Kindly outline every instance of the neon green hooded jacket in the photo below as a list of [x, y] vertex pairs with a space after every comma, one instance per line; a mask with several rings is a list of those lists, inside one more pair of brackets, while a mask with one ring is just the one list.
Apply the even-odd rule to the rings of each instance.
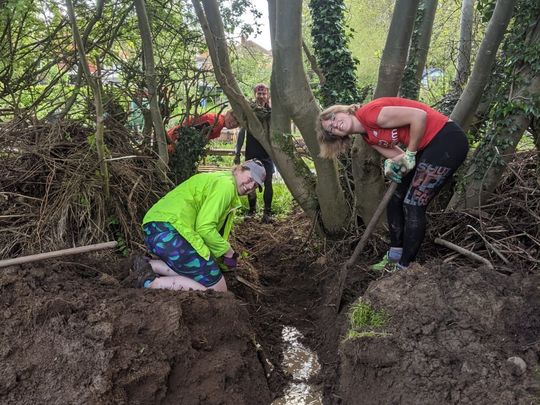
[[214, 258], [220, 257], [228, 251], [230, 246], [227, 240], [233, 224], [234, 212], [241, 204], [237, 191], [235, 178], [232, 172], [214, 172], [194, 175], [173, 189], [152, 206], [143, 219], [143, 225], [150, 222], [169, 222], [190, 244], [198, 253], [202, 257], [208, 260], [211, 254]]

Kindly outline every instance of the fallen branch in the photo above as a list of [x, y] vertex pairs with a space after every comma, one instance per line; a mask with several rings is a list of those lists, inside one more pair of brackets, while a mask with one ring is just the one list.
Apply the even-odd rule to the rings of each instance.
[[439, 238], [435, 238], [434, 242], [438, 244], [446, 247], [474, 260], [479, 261], [487, 265], [490, 269], [494, 269], [494, 267], [490, 261], [483, 257], [479, 255], [461, 247], [443, 239]]
[[116, 241], [111, 241], [113, 242], [108, 242], [84, 246], [43, 253], [10, 259], [2, 260], [0, 262], [0, 268], [20, 264], [33, 262], [52, 258], [65, 256], [107, 249], [116, 247], [117, 243]]

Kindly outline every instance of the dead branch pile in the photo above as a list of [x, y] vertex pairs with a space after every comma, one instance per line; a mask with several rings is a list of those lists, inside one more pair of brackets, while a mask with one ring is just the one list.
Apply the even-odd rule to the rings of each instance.
[[[469, 251], [478, 254], [495, 265], [505, 268], [510, 272], [518, 270], [525, 271], [533, 271], [540, 268], [540, 187], [537, 171], [537, 155], [531, 152], [519, 153], [509, 166], [499, 186], [486, 204], [478, 208], [449, 213], [431, 214], [429, 239], [441, 238]], [[460, 262], [464, 260], [463, 255], [438, 246], [430, 255], [442, 254], [445, 262]]]
[[120, 245], [125, 247], [141, 241], [140, 222], [145, 211], [153, 201], [163, 194], [163, 189], [153, 172], [153, 160], [147, 156], [140, 156], [131, 140], [132, 135], [122, 127], [107, 129], [105, 140], [112, 159], [109, 163], [111, 196], [107, 202], [103, 192], [96, 150], [91, 144], [93, 131], [79, 123], [71, 122], [42, 123], [35, 125], [13, 122], [0, 126], [0, 259], [118, 239]]

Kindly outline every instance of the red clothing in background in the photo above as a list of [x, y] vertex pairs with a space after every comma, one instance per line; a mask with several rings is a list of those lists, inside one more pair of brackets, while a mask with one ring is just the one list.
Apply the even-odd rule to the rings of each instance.
[[167, 136], [171, 143], [168, 147], [169, 154], [174, 151], [174, 145], [178, 139], [178, 129], [182, 127], [197, 127], [201, 130], [207, 127], [212, 127], [208, 137], [209, 140], [217, 138], [220, 136], [221, 132], [225, 125], [225, 116], [221, 114], [208, 113], [197, 117], [191, 116], [184, 120], [182, 124], [174, 126], [167, 131]]

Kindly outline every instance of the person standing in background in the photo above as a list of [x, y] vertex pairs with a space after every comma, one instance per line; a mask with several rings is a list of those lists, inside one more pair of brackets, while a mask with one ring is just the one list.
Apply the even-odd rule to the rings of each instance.
[[[264, 202], [263, 222], [268, 223], [272, 221], [272, 206], [273, 194], [272, 179], [274, 171], [274, 164], [269, 154], [251, 133], [245, 128], [241, 128], [239, 133], [235, 150], [235, 154], [234, 163], [239, 165], [240, 161], [241, 150], [246, 140], [245, 157], [246, 160], [257, 159], [263, 163], [266, 173], [266, 178], [264, 184], [263, 200]], [[262, 83], [258, 83], [254, 88], [255, 103], [253, 103], [252, 108], [257, 111], [270, 114], [271, 107], [268, 87]], [[256, 212], [256, 192], [254, 191], [248, 195], [249, 208], [248, 215], [253, 216]]]

